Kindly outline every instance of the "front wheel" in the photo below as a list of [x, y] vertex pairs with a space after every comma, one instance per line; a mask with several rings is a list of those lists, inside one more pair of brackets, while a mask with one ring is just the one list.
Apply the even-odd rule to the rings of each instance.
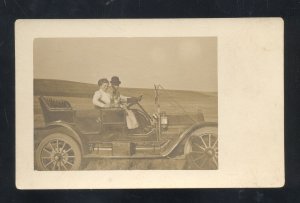
[[186, 156], [187, 166], [188, 169], [197, 169], [210, 170], [214, 170], [218, 168], [218, 137], [217, 128], [215, 127], [204, 127], [193, 132], [190, 136], [190, 137], [186, 143], [184, 151]]
[[35, 156], [36, 161], [38, 170], [52, 170], [56, 171], [67, 170], [78, 170], [81, 165], [81, 152], [79, 146], [74, 139], [69, 136], [65, 134], [59, 133], [54, 133], [47, 136], [42, 140], [38, 146], [36, 151]]

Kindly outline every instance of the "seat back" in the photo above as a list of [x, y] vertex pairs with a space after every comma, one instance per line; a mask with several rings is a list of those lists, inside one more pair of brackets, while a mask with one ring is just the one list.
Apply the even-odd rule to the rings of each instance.
[[39, 98], [40, 104], [43, 114], [45, 123], [47, 123], [60, 120], [63, 121], [67, 122], [72, 123], [74, 122], [75, 112], [72, 108], [71, 104], [68, 101], [60, 99], [55, 99], [51, 97], [47, 97], [41, 96]]

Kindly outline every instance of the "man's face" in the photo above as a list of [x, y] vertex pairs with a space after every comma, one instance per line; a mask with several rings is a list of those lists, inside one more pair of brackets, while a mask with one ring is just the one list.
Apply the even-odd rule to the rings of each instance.
[[120, 85], [112, 85], [113, 88], [117, 90], [118, 90], [119, 86]]

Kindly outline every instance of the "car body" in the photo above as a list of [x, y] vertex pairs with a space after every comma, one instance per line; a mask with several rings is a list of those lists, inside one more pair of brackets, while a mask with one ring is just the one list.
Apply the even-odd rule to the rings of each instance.
[[51, 97], [40, 96], [39, 99], [46, 127], [35, 129], [35, 161], [37, 170], [77, 170], [81, 169], [83, 160], [96, 159], [112, 159], [116, 158], [121, 159], [148, 159], [177, 158], [186, 159], [186, 169], [217, 169], [218, 165], [218, 140], [217, 123], [213, 122], [205, 122], [203, 115], [198, 115], [198, 120], [188, 125], [184, 125], [171, 121], [176, 119], [176, 115], [167, 116], [166, 112], [161, 112], [157, 103], [157, 111], [152, 117], [147, 113], [140, 104], [138, 100], [129, 101], [127, 108], [133, 112], [140, 126], [136, 129], [132, 130], [127, 129], [126, 120], [126, 110], [120, 107], [106, 108], [98, 108], [78, 111], [74, 110], [68, 101], [55, 99]]

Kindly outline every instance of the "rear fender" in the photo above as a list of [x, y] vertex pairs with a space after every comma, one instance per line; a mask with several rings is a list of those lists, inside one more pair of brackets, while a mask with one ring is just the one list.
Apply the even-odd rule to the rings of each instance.
[[60, 132], [65, 134], [71, 137], [78, 143], [83, 154], [85, 154], [84, 146], [83, 148], [85, 141], [81, 136], [80, 132], [78, 131], [74, 125], [68, 123], [57, 121], [55, 122], [49, 123], [44, 130], [50, 130], [54, 132]]
[[203, 122], [201, 123], [197, 123], [193, 125], [182, 133], [179, 138], [174, 145], [169, 148], [163, 155], [163, 156], [168, 157], [174, 157], [182, 155], [184, 155], [184, 148], [185, 144], [193, 132], [202, 128], [209, 127], [218, 127], [218, 124], [214, 122]]

